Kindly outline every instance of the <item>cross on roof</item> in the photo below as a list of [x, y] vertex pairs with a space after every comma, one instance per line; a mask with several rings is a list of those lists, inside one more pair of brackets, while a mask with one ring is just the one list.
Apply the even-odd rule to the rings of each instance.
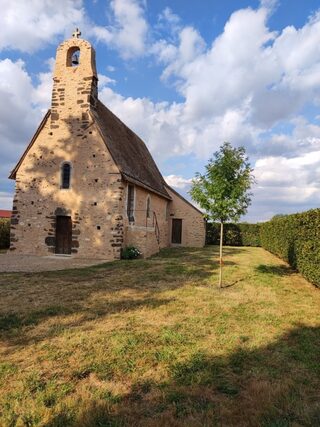
[[79, 38], [80, 34], [81, 36], [81, 32], [77, 27], [76, 29], [73, 33], [72, 36], [75, 38]]

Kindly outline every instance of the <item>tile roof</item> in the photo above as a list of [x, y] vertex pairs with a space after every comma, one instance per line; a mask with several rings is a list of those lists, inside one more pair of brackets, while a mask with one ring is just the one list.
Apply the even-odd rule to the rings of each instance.
[[12, 212], [9, 210], [0, 210], [0, 218], [11, 218]]
[[113, 113], [98, 100], [96, 111], [92, 111], [93, 118], [97, 124], [105, 143], [124, 178], [129, 181], [150, 189], [155, 192], [169, 199], [171, 199], [165, 187], [166, 184], [149, 151], [144, 142]]

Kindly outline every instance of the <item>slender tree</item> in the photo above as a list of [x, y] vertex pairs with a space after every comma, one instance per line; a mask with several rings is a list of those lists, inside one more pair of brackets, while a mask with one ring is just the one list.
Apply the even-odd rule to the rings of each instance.
[[245, 147], [233, 148], [230, 143], [225, 142], [209, 161], [205, 168], [206, 171], [204, 175], [197, 173], [195, 179], [193, 179], [190, 194], [193, 200], [201, 206], [205, 211], [208, 219], [220, 222], [220, 262], [219, 287], [222, 288], [223, 243], [223, 227], [224, 223], [232, 221], [237, 222], [241, 215], [245, 214], [251, 202], [251, 197], [250, 188], [254, 181], [250, 164], [244, 148]]

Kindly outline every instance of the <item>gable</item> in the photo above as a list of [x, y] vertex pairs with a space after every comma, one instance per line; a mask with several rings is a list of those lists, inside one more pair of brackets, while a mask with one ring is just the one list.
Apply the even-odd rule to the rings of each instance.
[[174, 196], [178, 196], [176, 197], [189, 208], [191, 208], [198, 213], [202, 217], [204, 217], [204, 213], [201, 211], [195, 206], [190, 202], [187, 200], [180, 194], [167, 184], [166, 185], [167, 189], [169, 194], [172, 194], [173, 197], [172, 198], [174, 201]]
[[[11, 173], [9, 178], [16, 179], [18, 172], [27, 173], [29, 178], [42, 176], [42, 178], [47, 178], [51, 181], [54, 174], [60, 175], [62, 163], [66, 161], [77, 167], [73, 173], [79, 173], [85, 175], [95, 169], [95, 178], [101, 178], [107, 174], [120, 174], [119, 169], [113, 159], [110, 152], [103, 139], [95, 122], [87, 122], [84, 128], [78, 118], [72, 118], [67, 121], [60, 121], [58, 130], [52, 129], [51, 114], [50, 109], [46, 114], [29, 144], [15, 167]], [[70, 134], [70, 128], [75, 129]]]

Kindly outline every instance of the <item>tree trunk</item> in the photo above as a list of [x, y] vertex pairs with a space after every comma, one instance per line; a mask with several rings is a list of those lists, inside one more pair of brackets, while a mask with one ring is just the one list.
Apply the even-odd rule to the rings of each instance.
[[223, 248], [223, 223], [221, 220], [220, 233], [220, 261], [219, 259], [220, 264], [219, 281], [219, 288], [222, 288], [222, 270], [223, 262], [222, 258], [223, 254], [222, 250]]

